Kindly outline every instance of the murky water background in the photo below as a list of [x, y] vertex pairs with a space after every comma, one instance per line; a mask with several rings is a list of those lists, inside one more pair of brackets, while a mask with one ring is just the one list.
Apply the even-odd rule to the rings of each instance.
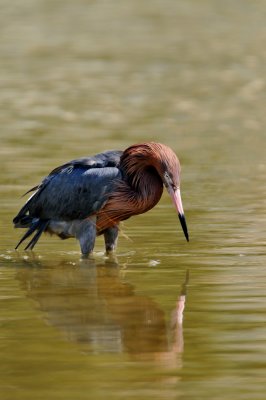
[[[265, 150], [266, 146], [265, 81], [266, 42], [265, 1], [187, 1], [153, 0], [148, 2], [124, 0], [112, 1], [85, 1], [0, 0], [0, 43], [1, 197], [0, 220], [0, 398], [4, 400], [43, 399], [201, 399], [265, 399], [266, 385], [266, 254], [265, 250], [266, 220]], [[176, 151], [182, 162], [182, 194], [191, 240], [186, 243], [167, 194], [155, 209], [124, 224], [116, 257], [108, 259], [104, 256], [102, 239], [98, 240], [94, 260], [80, 260], [78, 244], [74, 240], [62, 241], [56, 238], [42, 237], [34, 254], [13, 250], [22, 232], [12, 229], [11, 220], [24, 201], [20, 196], [56, 166], [70, 159], [112, 148], [122, 149], [132, 143], [151, 139], [168, 144]], [[180, 314], [185, 305], [183, 325]]]

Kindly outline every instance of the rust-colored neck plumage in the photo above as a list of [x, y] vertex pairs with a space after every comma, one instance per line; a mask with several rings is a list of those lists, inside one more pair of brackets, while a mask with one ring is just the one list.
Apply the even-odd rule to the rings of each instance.
[[134, 145], [128, 148], [122, 155], [120, 164], [121, 168], [125, 175], [127, 181], [131, 187], [138, 191], [142, 192], [142, 184], [148, 177], [147, 172], [151, 173], [151, 171], [158, 176], [158, 155], [155, 150], [151, 143], [147, 143], [139, 145]]
[[134, 145], [125, 150], [121, 157], [120, 166], [123, 178], [118, 184], [116, 190], [109, 199], [105, 206], [98, 215], [97, 225], [99, 232], [131, 216], [143, 213], [154, 207], [160, 199], [163, 191], [163, 175], [168, 168], [168, 163], [173, 163], [178, 170], [179, 163], [174, 153], [166, 146], [159, 143], [149, 142], [144, 144]]

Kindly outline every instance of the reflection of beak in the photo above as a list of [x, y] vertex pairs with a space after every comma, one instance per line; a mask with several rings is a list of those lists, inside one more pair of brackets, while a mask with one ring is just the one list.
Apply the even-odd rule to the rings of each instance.
[[189, 241], [189, 237], [187, 227], [184, 213], [182, 203], [180, 189], [173, 190], [172, 187], [168, 187], [167, 189], [171, 197], [176, 209], [178, 213], [179, 220], [181, 224], [184, 234], [187, 240], [188, 241]]

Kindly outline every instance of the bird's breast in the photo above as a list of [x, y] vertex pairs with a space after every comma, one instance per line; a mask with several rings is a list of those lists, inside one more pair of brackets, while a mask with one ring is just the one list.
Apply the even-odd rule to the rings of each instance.
[[159, 201], [162, 195], [163, 189], [163, 185], [159, 175], [154, 173], [151, 171], [147, 171], [143, 173], [141, 179], [137, 180], [137, 184], [135, 186], [130, 184], [127, 180], [121, 181], [118, 184], [116, 189], [109, 198], [104, 207], [99, 212], [97, 215], [97, 228], [99, 232], [117, 224], [121, 221], [130, 218], [131, 216], [141, 214], [146, 212], [153, 208]]

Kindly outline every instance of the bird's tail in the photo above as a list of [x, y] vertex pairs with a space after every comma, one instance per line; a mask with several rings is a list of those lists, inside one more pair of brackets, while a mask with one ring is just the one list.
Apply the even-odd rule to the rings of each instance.
[[38, 241], [41, 235], [45, 230], [46, 229], [49, 222], [49, 220], [42, 220], [38, 218], [33, 218], [27, 215], [25, 215], [19, 218], [15, 217], [13, 221], [15, 226], [16, 227], [27, 228], [28, 226], [28, 229], [19, 242], [15, 248], [16, 250], [20, 245], [20, 244], [34, 233], [35, 233], [33, 237], [30, 241], [25, 248], [25, 250], [29, 250], [28, 249], [32, 250]]

